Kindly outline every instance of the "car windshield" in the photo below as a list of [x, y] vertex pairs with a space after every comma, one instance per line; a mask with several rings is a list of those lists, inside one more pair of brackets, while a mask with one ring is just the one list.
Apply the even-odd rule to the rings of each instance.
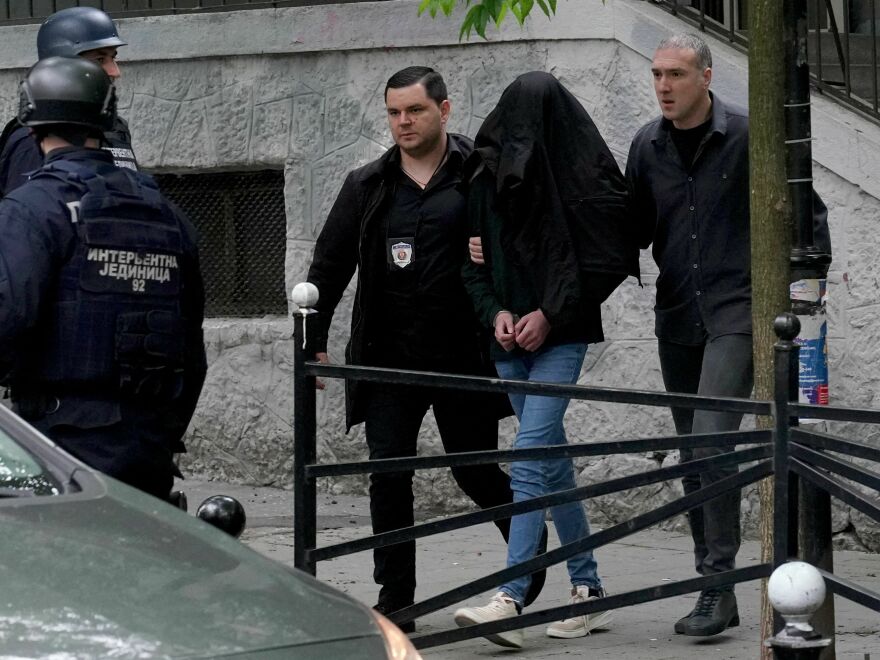
[[0, 429], [0, 497], [13, 497], [37, 495], [59, 495], [62, 491], [60, 485], [50, 472], [31, 454], [16, 442], [7, 433]]

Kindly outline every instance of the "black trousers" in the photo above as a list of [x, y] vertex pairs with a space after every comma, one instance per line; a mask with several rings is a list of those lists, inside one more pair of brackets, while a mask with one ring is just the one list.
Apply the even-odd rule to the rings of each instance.
[[[659, 354], [663, 378], [667, 391], [713, 396], [749, 397], [753, 386], [752, 336], [737, 334], [718, 337], [698, 346], [676, 344], [661, 340], [659, 344]], [[694, 544], [695, 566], [698, 573], [705, 575], [733, 569], [741, 541], [740, 518], [741, 492], [733, 491], [712, 500], [688, 514]], [[704, 433], [738, 430], [743, 414], [725, 412], [671, 408], [677, 434]], [[682, 480], [685, 495], [738, 472], [736, 465], [686, 476]], [[724, 447], [702, 447], [681, 450], [679, 459], [683, 462], [716, 456], [731, 450]]]
[[141, 442], [129, 445], [125, 452], [108, 451], [108, 445], [119, 444], [119, 438], [131, 435], [131, 427], [121, 424], [99, 429], [79, 429], [71, 427], [60, 427], [47, 431], [47, 435], [66, 451], [92, 467], [133, 487], [165, 501], [169, 499], [175, 474], [179, 473], [173, 461], [173, 455], [165, 442]]
[[[364, 386], [366, 418], [365, 429], [370, 459], [379, 459], [416, 456], [417, 440], [422, 421], [430, 406], [433, 410], [444, 449], [448, 453], [497, 449], [497, 419], [486, 396], [478, 393], [405, 386], [372, 384]], [[378, 533], [413, 526], [413, 471], [370, 475], [370, 507], [373, 532]], [[414, 602], [416, 582], [415, 541], [374, 549], [374, 580], [380, 585], [379, 604], [398, 608]], [[508, 475], [495, 464], [451, 468], [458, 486], [480, 507], [485, 508], [510, 503], [512, 499]], [[506, 541], [509, 531], [509, 519], [495, 521]]]
[[174, 417], [159, 404], [136, 405], [131, 403], [68, 397], [51, 398], [54, 404], [49, 412], [34, 411], [32, 407], [16, 405], [16, 411], [63, 449], [91, 467], [133, 487], [167, 501], [173, 484], [174, 477], [181, 475], [173, 460], [173, 448], [178, 447], [186, 427], [172, 421]]

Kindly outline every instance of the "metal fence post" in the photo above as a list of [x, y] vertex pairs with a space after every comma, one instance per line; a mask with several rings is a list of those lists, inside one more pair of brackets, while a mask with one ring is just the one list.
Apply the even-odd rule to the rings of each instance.
[[814, 567], [804, 562], [790, 562], [777, 568], [771, 576], [768, 583], [768, 595], [775, 612], [785, 618], [785, 626], [773, 637], [765, 641], [765, 645], [772, 648], [776, 660], [819, 660], [821, 654], [831, 643], [831, 639], [823, 638], [810, 624], [811, 615], [820, 607], [825, 598], [826, 589], [823, 577]]
[[316, 570], [315, 563], [308, 554], [316, 547], [316, 479], [310, 476], [306, 468], [316, 462], [316, 408], [315, 377], [304, 373], [305, 362], [315, 357], [306, 354], [305, 348], [309, 322], [315, 312], [310, 307], [317, 302], [317, 291], [312, 284], [310, 290], [300, 283], [293, 291], [293, 302], [300, 306], [294, 314], [294, 520], [294, 566], [315, 576]]
[[774, 541], [773, 566], [778, 567], [797, 554], [798, 511], [796, 489], [797, 481], [789, 471], [789, 445], [791, 421], [789, 410], [789, 402], [797, 399], [798, 347], [794, 340], [800, 329], [800, 323], [794, 314], [786, 312], [778, 316], [773, 323], [778, 340], [774, 347], [774, 402], [775, 412], [774, 465]]
[[[792, 420], [789, 413], [789, 402], [798, 400], [798, 357], [799, 347], [794, 341], [800, 330], [800, 323], [796, 315], [786, 312], [775, 318], [774, 327], [778, 340], [774, 347], [774, 399], [775, 421], [774, 446], [774, 498], [773, 565], [776, 569], [798, 553], [798, 476], [789, 470], [789, 446], [791, 425], [797, 423], [797, 419]], [[774, 610], [773, 631], [778, 634], [784, 627], [784, 622], [778, 611]]]

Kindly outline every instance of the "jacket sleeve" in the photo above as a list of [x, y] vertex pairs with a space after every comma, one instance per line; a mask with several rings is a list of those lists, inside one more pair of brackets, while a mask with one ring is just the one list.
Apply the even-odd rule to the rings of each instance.
[[307, 338], [307, 354], [326, 352], [329, 330], [335, 309], [341, 298], [357, 267], [360, 238], [361, 204], [353, 174], [349, 172], [316, 242], [311, 265], [308, 272], [307, 281], [312, 283], [318, 288], [319, 298], [316, 308], [317, 314], [315, 326]]
[[38, 217], [19, 201], [8, 198], [0, 202], [0, 371], [6, 373], [14, 364], [22, 335], [36, 326], [43, 303], [54, 281], [53, 273], [60, 261], [66, 239], [72, 238], [72, 232], [62, 225], [56, 234], [45, 217]]
[[642, 174], [639, 154], [641, 141], [637, 134], [630, 147], [627, 161], [625, 174], [630, 193], [630, 207], [632, 215], [632, 225], [635, 229], [637, 242], [641, 249], [646, 249], [651, 245], [656, 228], [657, 218], [657, 212], [652, 193], [645, 178]]
[[467, 248], [464, 252], [464, 261], [462, 267], [462, 281], [471, 300], [479, 322], [482, 326], [493, 329], [494, 318], [503, 308], [498, 299], [494, 288], [489, 264], [491, 263], [491, 244], [488, 234], [482, 230], [480, 201], [473, 195], [468, 196], [468, 210], [469, 236], [480, 236], [486, 264], [480, 265], [471, 262]]
[[19, 128], [11, 133], [3, 144], [2, 153], [0, 153], [0, 197], [3, 197], [22, 185], [28, 180], [25, 174], [33, 171], [41, 167], [43, 163], [43, 156], [34, 140], [30, 136], [26, 129]]

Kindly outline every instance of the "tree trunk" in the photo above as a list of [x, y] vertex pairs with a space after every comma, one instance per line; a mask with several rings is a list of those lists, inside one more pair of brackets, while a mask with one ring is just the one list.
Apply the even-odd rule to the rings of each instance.
[[[749, 7], [749, 81], [750, 141], [749, 145], [752, 278], [752, 312], [754, 344], [755, 397], [767, 401], [773, 396], [773, 346], [776, 340], [773, 330], [773, 320], [779, 313], [789, 310], [789, 258], [792, 234], [790, 202], [786, 178], [784, 108], [784, 79], [783, 4], [778, 0], [752, 0]], [[772, 480], [768, 479], [759, 484], [761, 511], [761, 561], [772, 561], [773, 535], [773, 495]], [[760, 644], [773, 634], [773, 619], [764, 581], [762, 588], [761, 608], [762, 618]], [[772, 428], [772, 421], [763, 417], [757, 421], [762, 428]], [[761, 645], [761, 657], [769, 660], [773, 653]]]

